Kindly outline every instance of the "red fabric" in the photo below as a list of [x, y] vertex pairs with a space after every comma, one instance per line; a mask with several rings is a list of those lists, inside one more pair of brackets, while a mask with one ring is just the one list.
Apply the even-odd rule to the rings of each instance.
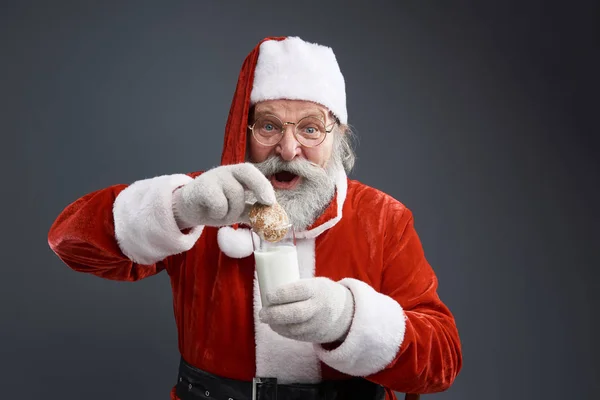
[[49, 233], [49, 245], [53, 250], [58, 251], [61, 258], [70, 267], [76, 271], [90, 273], [107, 279], [123, 281], [136, 281], [157, 274], [165, 269], [165, 263], [143, 266], [137, 265], [126, 258], [119, 247], [114, 236], [114, 222], [112, 212], [112, 204], [119, 193], [128, 186], [116, 185], [105, 189], [85, 195], [68, 206], [63, 210], [54, 222]]
[[[400, 392], [422, 394], [443, 391], [449, 387], [462, 367], [461, 346], [453, 315], [437, 295], [438, 282], [434, 272], [426, 259], [423, 248], [415, 228], [412, 211], [386, 194], [352, 180], [343, 212], [344, 217], [341, 222], [317, 240], [317, 274], [340, 280], [349, 276], [366, 282], [378, 291], [396, 299], [408, 316], [405, 338], [400, 351], [393, 363], [384, 370], [369, 377], [373, 381]], [[323, 376], [332, 379], [341, 379], [343, 375], [323, 364]]]
[[[115, 186], [88, 195], [68, 206], [59, 216], [49, 232], [49, 244], [58, 256], [72, 269], [109, 279], [135, 281], [166, 270], [171, 281], [180, 353], [192, 364], [213, 374], [236, 379], [251, 380], [255, 372], [255, 350], [252, 302], [254, 265], [252, 256], [242, 259], [229, 258], [218, 249], [216, 228], [206, 228], [194, 248], [183, 254], [172, 256], [155, 265], [139, 265], [128, 260], [119, 250], [115, 239], [111, 213], [115, 197], [123, 187]], [[460, 342], [452, 314], [437, 296], [437, 279], [425, 256], [414, 226], [411, 212], [389, 196], [355, 181], [350, 181], [342, 221], [319, 236], [316, 241], [316, 276], [325, 276], [335, 280], [351, 277], [364, 281], [380, 292], [390, 296], [400, 303], [408, 315], [406, 336], [396, 360], [384, 370], [367, 378], [396, 391], [402, 392], [429, 393], [448, 389], [462, 366]], [[322, 364], [322, 379], [345, 379], [345, 375]]]
[[236, 88], [231, 105], [225, 131], [224, 144], [222, 153], [221, 164], [226, 165], [240, 163], [245, 161], [246, 147], [246, 139], [248, 128], [248, 120], [250, 104], [250, 98], [254, 77], [254, 73], [259, 53], [260, 45], [267, 40], [274, 40], [278, 41], [286, 39], [283, 37], [269, 37], [260, 41], [245, 59], [240, 72]]

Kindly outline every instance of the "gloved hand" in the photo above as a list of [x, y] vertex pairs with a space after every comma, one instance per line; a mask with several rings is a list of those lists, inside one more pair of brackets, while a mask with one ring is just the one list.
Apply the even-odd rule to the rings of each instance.
[[325, 277], [305, 279], [282, 286], [273, 292], [266, 295], [270, 305], [261, 309], [259, 316], [261, 322], [269, 324], [273, 330], [283, 336], [300, 341], [323, 344], [341, 341], [346, 337], [352, 322], [354, 311], [354, 299], [350, 290], [344, 286]]
[[243, 222], [247, 222], [249, 207], [246, 203], [245, 190], [252, 191], [258, 202], [267, 205], [272, 205], [276, 200], [274, 189], [268, 179], [253, 165], [249, 163], [243, 163], [232, 165], [220, 166], [205, 172], [186, 185], [176, 190], [173, 195], [173, 211], [177, 222], [180, 229], [203, 225], [208, 226], [224, 226]]

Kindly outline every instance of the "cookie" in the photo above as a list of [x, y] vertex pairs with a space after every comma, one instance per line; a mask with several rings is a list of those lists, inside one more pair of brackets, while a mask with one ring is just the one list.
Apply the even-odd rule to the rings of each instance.
[[277, 203], [275, 203], [271, 206], [255, 203], [252, 207], [249, 213], [249, 218], [252, 229], [264, 240], [270, 242], [277, 242], [283, 239], [286, 235], [290, 227], [289, 219], [284, 209]]

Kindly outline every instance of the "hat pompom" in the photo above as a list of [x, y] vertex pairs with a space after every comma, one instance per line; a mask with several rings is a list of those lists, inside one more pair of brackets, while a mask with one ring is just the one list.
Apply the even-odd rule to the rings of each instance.
[[241, 228], [235, 229], [226, 225], [226, 227], [222, 227], [218, 230], [217, 239], [219, 247], [224, 254], [232, 258], [244, 258], [250, 256], [254, 251], [254, 246], [252, 240], [256, 243], [258, 242], [258, 237], [249, 228]]

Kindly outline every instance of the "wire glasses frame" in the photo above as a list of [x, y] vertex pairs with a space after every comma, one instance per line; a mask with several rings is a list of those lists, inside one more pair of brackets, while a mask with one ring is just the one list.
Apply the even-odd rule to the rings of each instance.
[[[331, 127], [327, 129], [324, 122], [319, 118], [315, 116], [308, 116], [301, 119], [297, 122], [282, 122], [276, 115], [266, 114], [257, 119], [254, 123], [248, 126], [252, 133], [255, 140], [265, 146], [275, 146], [283, 139], [287, 125], [291, 125], [294, 127], [293, 134], [297, 141], [304, 147], [317, 147], [326, 139], [327, 134], [331, 133], [337, 121], [333, 121]], [[318, 137], [313, 133], [303, 131], [311, 129], [316, 129], [320, 135]], [[264, 127], [271, 124], [271, 128]]]

